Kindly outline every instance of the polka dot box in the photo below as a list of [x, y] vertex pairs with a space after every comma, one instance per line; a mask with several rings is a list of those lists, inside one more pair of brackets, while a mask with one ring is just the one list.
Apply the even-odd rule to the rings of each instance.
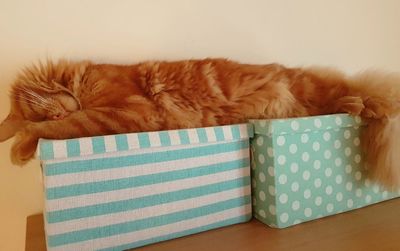
[[362, 156], [360, 148], [360, 132], [365, 125], [359, 117], [353, 117], [343, 114], [331, 115], [279, 120], [253, 120], [255, 135], [251, 142], [253, 213], [257, 219], [272, 227], [283, 228], [303, 222], [351, 210], [399, 196], [400, 192], [390, 193], [371, 181], [366, 176], [366, 171], [362, 164]]
[[41, 140], [39, 146], [44, 176], [45, 196], [45, 227], [48, 250], [124, 250], [224, 226], [247, 221], [251, 218], [250, 160], [249, 139], [253, 134], [252, 126], [243, 124], [238, 125], [144, 133], [140, 133], [62, 140]]

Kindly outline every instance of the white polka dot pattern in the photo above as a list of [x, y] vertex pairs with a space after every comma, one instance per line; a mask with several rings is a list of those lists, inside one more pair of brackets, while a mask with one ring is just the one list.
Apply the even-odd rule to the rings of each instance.
[[290, 153], [295, 154], [296, 153], [298, 149], [296, 144], [291, 144], [289, 148]]
[[389, 193], [367, 178], [366, 171], [362, 164], [362, 154], [360, 148], [360, 132], [364, 124], [360, 118], [346, 115], [331, 115], [303, 118], [279, 120], [253, 120], [256, 135], [252, 140], [252, 159], [255, 163], [255, 167], [252, 171], [253, 195], [253, 204], [255, 217], [261, 221], [273, 227], [281, 228], [318, 218], [358, 208], [384, 200], [399, 196], [400, 192], [396, 193]]

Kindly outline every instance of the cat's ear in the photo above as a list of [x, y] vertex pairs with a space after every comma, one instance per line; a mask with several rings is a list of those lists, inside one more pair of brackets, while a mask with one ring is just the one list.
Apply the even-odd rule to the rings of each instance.
[[8, 116], [0, 125], [0, 142], [6, 141], [8, 139], [14, 136], [24, 125], [25, 124], [24, 121], [14, 116], [10, 115], [8, 115]]

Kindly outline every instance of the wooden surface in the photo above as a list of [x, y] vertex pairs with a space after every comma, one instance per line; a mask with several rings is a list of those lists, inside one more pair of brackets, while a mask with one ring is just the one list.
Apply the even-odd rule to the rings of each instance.
[[[247, 250], [255, 251], [259, 250], [268, 251], [314, 250], [367, 251], [384, 251], [391, 250], [400, 251], [400, 199], [395, 199], [364, 208], [313, 221], [284, 229], [272, 229], [255, 220], [247, 223], [231, 226], [155, 244], [136, 249], [142, 251], [159, 251], [172, 250], [176, 251], [183, 250], [198, 251], [202, 250], [211, 251], [215, 250], [222, 251]], [[45, 250], [45, 245], [42, 215], [34, 215], [27, 218], [26, 251], [40, 251]]]
[[43, 215], [39, 214], [37, 215], [28, 216], [27, 220], [26, 235], [25, 250], [36, 251], [42, 251], [46, 250], [45, 237], [44, 228]]

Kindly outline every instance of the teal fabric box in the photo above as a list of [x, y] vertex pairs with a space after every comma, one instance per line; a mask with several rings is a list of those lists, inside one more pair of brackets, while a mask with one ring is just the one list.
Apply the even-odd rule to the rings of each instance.
[[253, 120], [255, 135], [251, 141], [252, 167], [253, 214], [260, 221], [272, 227], [282, 228], [327, 216], [355, 209], [399, 196], [400, 191], [390, 193], [371, 181], [366, 175], [367, 171], [363, 164], [363, 158], [360, 146], [360, 134], [365, 125], [359, 117], [354, 117], [344, 114], [330, 115], [278, 120]]
[[253, 133], [252, 126], [242, 124], [237, 125], [143, 133], [136, 133], [63, 140], [40, 140], [39, 149], [43, 169], [45, 194], [45, 230], [48, 250], [124, 250], [229, 225], [248, 221], [251, 217], [250, 159], [249, 140]]

